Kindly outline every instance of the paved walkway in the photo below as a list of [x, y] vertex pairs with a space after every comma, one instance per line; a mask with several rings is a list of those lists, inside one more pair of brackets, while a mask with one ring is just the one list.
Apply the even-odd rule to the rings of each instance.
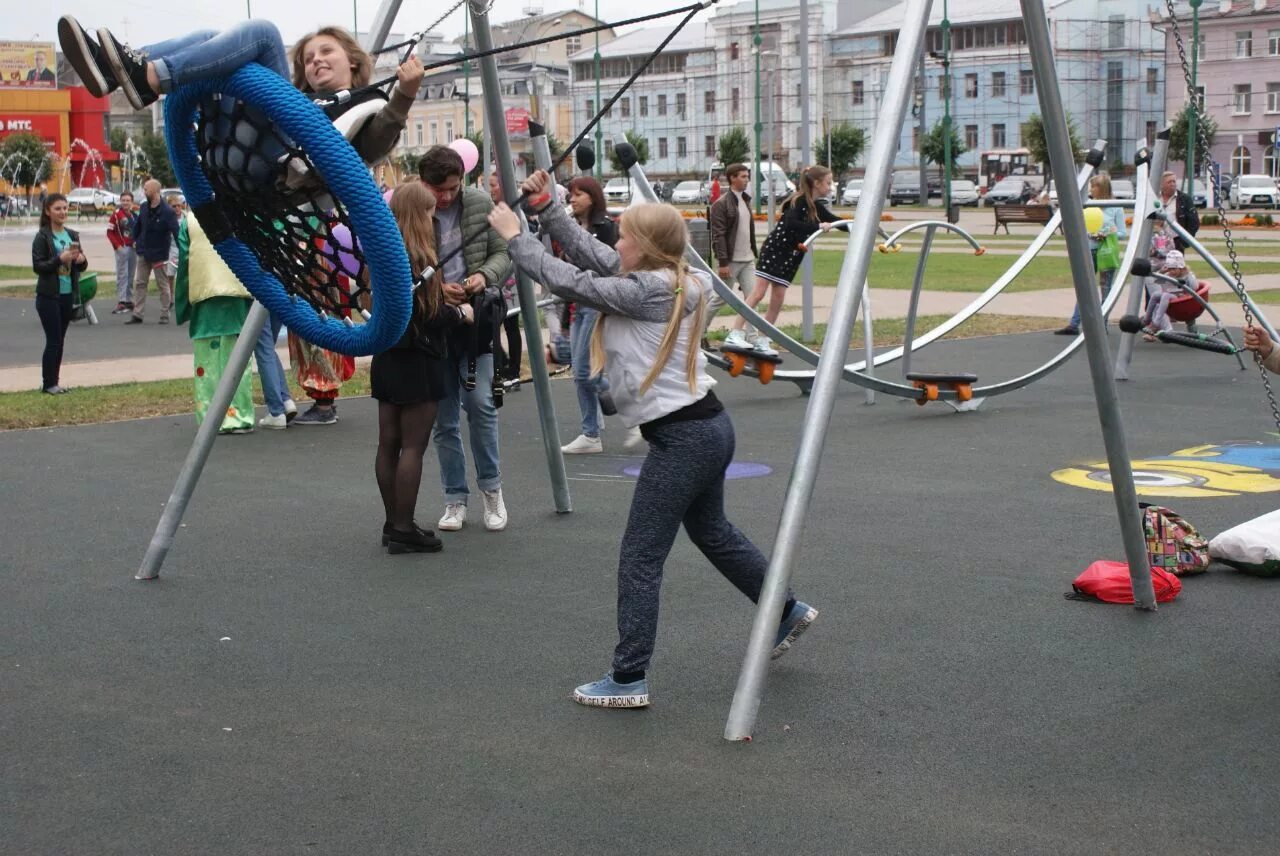
[[[137, 329], [140, 334], [160, 337], [155, 344], [165, 352], [152, 355], [138, 354], [136, 341], [127, 353], [91, 359], [70, 355], [62, 370], [62, 383], [73, 387], [93, 386], [188, 377], [191, 370], [191, 352], [174, 333], [185, 328], [170, 328], [162, 334], [149, 324]], [[983, 314], [1031, 316], [1066, 321], [1076, 301], [1072, 289], [1054, 289], [1038, 291], [1000, 294], [983, 310]], [[89, 337], [98, 337], [107, 351], [120, 351], [124, 346], [114, 346], [106, 337], [117, 335], [113, 328], [123, 323], [116, 317], [101, 314], [99, 326], [74, 325], [69, 334], [68, 349], [75, 341], [80, 352], [96, 350]], [[0, 364], [0, 392], [37, 389], [41, 380], [39, 362], [6, 365]], [[956, 314], [976, 297], [974, 293], [926, 291], [922, 294], [919, 312], [924, 315]], [[906, 290], [872, 288], [870, 293], [873, 318], [906, 317], [910, 295]], [[814, 321], [824, 323], [830, 311], [837, 290], [833, 288], [814, 288]], [[1244, 322], [1240, 306], [1224, 297], [1213, 304], [1228, 325], [1239, 326]], [[1280, 288], [1280, 274], [1252, 277], [1254, 288]], [[779, 319], [780, 324], [801, 324], [801, 310], [784, 310]], [[39, 346], [34, 338], [26, 343], [27, 352], [38, 358]], [[20, 301], [0, 300], [0, 314], [8, 315], [7, 306]], [[285, 367], [289, 365], [287, 347], [277, 348]], [[721, 316], [712, 327], [727, 327], [731, 319]], [[793, 288], [793, 298], [798, 304], [801, 289]], [[26, 333], [31, 337], [39, 333], [37, 326]], [[8, 326], [0, 319], [0, 328]]]

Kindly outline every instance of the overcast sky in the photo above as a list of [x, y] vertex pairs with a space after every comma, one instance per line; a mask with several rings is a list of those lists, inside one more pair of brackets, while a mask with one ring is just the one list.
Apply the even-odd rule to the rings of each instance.
[[[243, 0], [127, 0], [121, 3], [104, 3], [99, 0], [59, 0], [55, 9], [27, 0], [5, 0], [2, 40], [36, 40], [56, 42], [56, 21], [60, 14], [73, 14], [91, 33], [104, 26], [135, 47], [174, 37], [196, 29], [221, 29], [247, 17]], [[309, 0], [303, 5], [296, 0], [249, 0], [254, 18], [269, 18], [280, 28], [286, 44], [320, 25], [335, 24], [351, 28], [353, 18], [353, 0]], [[392, 32], [409, 34], [432, 24], [455, 0], [403, 0]], [[522, 17], [523, 8], [540, 5], [546, 13], [579, 7], [577, 2], [531, 2], [527, 0], [494, 0], [489, 20], [495, 24]], [[662, 3], [638, 4], [631, 0], [599, 0], [600, 17], [607, 21], [640, 14], [638, 7], [643, 4], [645, 12], [660, 11]], [[361, 30], [367, 29], [379, 5], [375, 0], [356, 0], [355, 10]], [[464, 7], [459, 9], [439, 28], [449, 39], [462, 34]], [[595, 0], [588, 0], [581, 8], [589, 14], [594, 14]], [[686, 4], [687, 0], [667, 0], [673, 8]], [[305, 4], [307, 16], [300, 16], [296, 10]], [[671, 26], [680, 19], [673, 16]]]

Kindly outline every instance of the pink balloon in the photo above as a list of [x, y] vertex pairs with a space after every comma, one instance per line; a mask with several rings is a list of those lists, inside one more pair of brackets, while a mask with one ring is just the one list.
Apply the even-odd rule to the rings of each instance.
[[474, 143], [470, 140], [464, 137], [453, 140], [448, 147], [459, 154], [463, 162], [465, 172], [469, 173], [475, 168], [479, 161], [480, 154]]
[[[348, 226], [342, 223], [337, 223], [331, 229], [332, 245], [336, 250], [337, 262], [336, 266], [339, 273], [352, 277], [357, 277], [362, 267], [353, 253], [353, 236]], [[354, 249], [359, 250], [359, 243], [357, 239], [354, 243]]]

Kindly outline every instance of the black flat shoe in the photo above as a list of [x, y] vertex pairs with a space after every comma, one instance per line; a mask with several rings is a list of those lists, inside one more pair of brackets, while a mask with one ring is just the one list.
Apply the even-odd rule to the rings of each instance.
[[[391, 535], [395, 530], [389, 522], [385, 522], [382, 530], [381, 545], [387, 547], [390, 541]], [[434, 530], [424, 529], [414, 522], [414, 529], [434, 539], [435, 535]]]
[[443, 548], [443, 543], [431, 533], [415, 527], [412, 531], [407, 532], [393, 529], [389, 532], [387, 547], [389, 553], [394, 555], [415, 552], [440, 552]]

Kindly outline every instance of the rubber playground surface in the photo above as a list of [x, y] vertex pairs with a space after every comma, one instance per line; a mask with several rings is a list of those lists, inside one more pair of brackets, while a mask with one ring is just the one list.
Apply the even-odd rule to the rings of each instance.
[[[503, 473], [511, 526], [497, 535], [470, 524], [436, 555], [389, 557], [377, 546], [381, 516], [372, 471], [377, 414], [370, 399], [343, 401], [337, 426], [219, 438], [159, 581], [132, 580], [194, 432], [188, 417], [0, 434], [6, 533], [0, 540], [0, 626], [7, 628], [0, 692], [5, 769], [2, 849], [9, 853], [941, 854], [1274, 853], [1280, 780], [1280, 584], [1215, 568], [1154, 614], [1063, 599], [1072, 579], [1096, 558], [1123, 559], [1112, 496], [1052, 478], [1075, 467], [1086, 484], [1103, 452], [1086, 363], [1079, 354], [1062, 371], [967, 415], [880, 396], [872, 408], [847, 384], [838, 401], [794, 579], [797, 593], [823, 611], [813, 629], [773, 666], [752, 744], [727, 743], [721, 737], [753, 614], [682, 535], [669, 558], [650, 710], [605, 711], [572, 704], [571, 688], [605, 672], [614, 638], [614, 569], [638, 455], [615, 454], [622, 431], [610, 420], [605, 455], [566, 457], [575, 512], [554, 514], [531, 388], [512, 395], [501, 414]], [[1267, 459], [1248, 443], [1277, 443], [1258, 377], [1221, 356], [1140, 343], [1131, 381], [1120, 386], [1131, 456], [1145, 462], [1142, 479], [1211, 495], [1162, 498], [1209, 535], [1276, 507], [1277, 472], [1175, 478], [1186, 456]], [[766, 386], [714, 373], [738, 431], [737, 460], [749, 476], [729, 483], [730, 518], [769, 550], [807, 401], [783, 381]], [[977, 371], [983, 384], [1031, 370], [1066, 341], [1037, 334], [936, 344], [917, 357], [913, 369]], [[441, 511], [434, 456], [428, 453], [419, 520], [431, 526]], [[563, 442], [572, 438], [576, 410], [571, 383], [552, 383]]]

